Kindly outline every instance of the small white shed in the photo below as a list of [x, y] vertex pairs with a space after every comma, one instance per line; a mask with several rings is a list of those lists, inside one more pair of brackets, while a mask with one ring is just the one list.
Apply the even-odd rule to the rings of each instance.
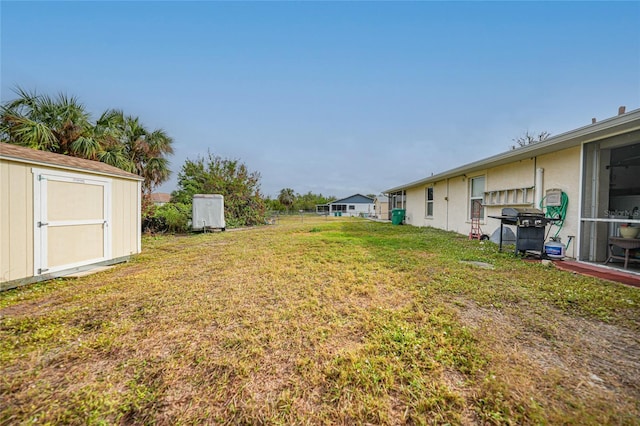
[[31, 149], [10, 144], [0, 143], [0, 290], [66, 275], [100, 266], [126, 261], [132, 255], [141, 252], [141, 177], [103, 163]]
[[205, 231], [209, 229], [220, 229], [225, 232], [226, 226], [224, 216], [224, 199], [223, 195], [217, 194], [194, 194], [192, 201], [192, 229], [195, 231]]

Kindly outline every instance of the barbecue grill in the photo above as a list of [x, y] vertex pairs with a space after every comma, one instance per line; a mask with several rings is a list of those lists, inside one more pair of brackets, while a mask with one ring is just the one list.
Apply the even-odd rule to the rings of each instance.
[[529, 250], [538, 251], [542, 258], [545, 236], [545, 230], [547, 225], [560, 219], [557, 218], [547, 218], [542, 210], [531, 208], [518, 208], [508, 207], [502, 209], [501, 216], [488, 216], [492, 218], [499, 219], [501, 223], [500, 228], [500, 250], [502, 250], [502, 238], [504, 225], [516, 225], [516, 241], [515, 254], [524, 253]]

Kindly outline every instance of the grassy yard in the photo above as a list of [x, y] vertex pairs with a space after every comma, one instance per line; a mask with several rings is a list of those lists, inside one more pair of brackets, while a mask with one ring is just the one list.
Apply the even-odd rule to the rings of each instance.
[[453, 233], [344, 218], [294, 218], [270, 226], [242, 231], [184, 236], [151, 237], [144, 240], [144, 252], [131, 262], [85, 278], [56, 280], [0, 294], [0, 424], [7, 424], [441, 424], [640, 424], [640, 289], [574, 275], [498, 252], [494, 244], [472, 241]]

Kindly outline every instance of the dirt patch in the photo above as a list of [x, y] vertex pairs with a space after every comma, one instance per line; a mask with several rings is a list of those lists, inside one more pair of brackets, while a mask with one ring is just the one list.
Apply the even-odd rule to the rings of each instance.
[[540, 315], [530, 310], [505, 308], [501, 310], [481, 307], [470, 301], [457, 299], [455, 303], [456, 309], [462, 322], [476, 330], [504, 355], [506, 360], [513, 363], [532, 363], [542, 374], [558, 376], [564, 387], [574, 392], [583, 394], [587, 397], [602, 398], [613, 400], [640, 400], [640, 386], [637, 379], [640, 368], [640, 342], [637, 334], [627, 329], [593, 320], [570, 316], [556, 310]]

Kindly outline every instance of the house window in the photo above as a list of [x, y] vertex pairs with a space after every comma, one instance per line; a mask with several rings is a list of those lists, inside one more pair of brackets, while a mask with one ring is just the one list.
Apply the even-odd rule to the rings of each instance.
[[332, 205], [332, 210], [335, 211], [339, 211], [343, 212], [347, 210], [347, 205], [341, 204], [334, 204], [336, 205]]
[[470, 181], [470, 203], [469, 218], [484, 218], [484, 205], [485, 177], [480, 175], [479, 177], [471, 178]]
[[425, 195], [426, 203], [425, 210], [425, 214], [426, 218], [433, 217], [433, 204], [434, 198], [433, 187], [429, 187], [425, 189]]
[[349, 210], [355, 210], [355, 205], [349, 205]]

